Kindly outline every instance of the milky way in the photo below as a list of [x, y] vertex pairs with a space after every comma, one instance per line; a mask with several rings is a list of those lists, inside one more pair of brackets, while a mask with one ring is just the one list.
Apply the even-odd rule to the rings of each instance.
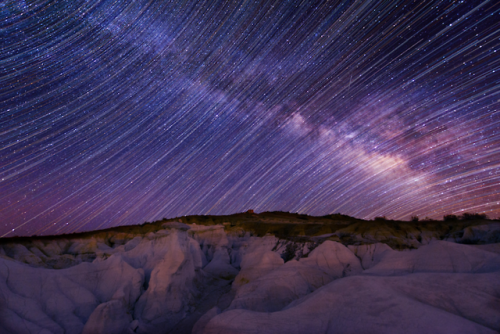
[[406, 220], [412, 215], [435, 218], [466, 211], [484, 213], [493, 218], [500, 217], [500, 3], [496, 1], [205, 1], [18, 1], [0, 3], [0, 236], [74, 232], [194, 214], [228, 214], [252, 209], [258, 212], [276, 210], [321, 215], [338, 212], [365, 219], [381, 216]]

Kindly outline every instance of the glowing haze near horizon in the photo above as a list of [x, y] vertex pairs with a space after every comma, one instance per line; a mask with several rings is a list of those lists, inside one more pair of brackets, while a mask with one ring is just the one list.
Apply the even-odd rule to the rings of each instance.
[[253, 209], [257, 212], [277, 210], [322, 215], [338, 212], [365, 219], [381, 216], [406, 220], [412, 215], [435, 218], [466, 211], [484, 213], [495, 219], [500, 213], [500, 1], [231, 1], [116, 1], [12, 1], [0, 4], [0, 236], [59, 233], [88, 230], [194, 214], [228, 214]]

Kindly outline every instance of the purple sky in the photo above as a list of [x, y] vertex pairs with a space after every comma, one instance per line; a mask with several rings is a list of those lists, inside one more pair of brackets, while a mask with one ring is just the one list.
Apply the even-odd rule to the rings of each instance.
[[500, 2], [494, 1], [240, 1], [226, 2], [106, 1], [14, 2], [0, 7], [0, 236], [47, 234], [88, 230], [194, 214], [228, 214], [253, 209], [257, 212], [277, 210], [322, 215], [338, 212], [367, 220], [379, 216], [406, 220], [412, 215], [435, 218], [465, 212], [485, 213], [492, 218], [500, 217]]

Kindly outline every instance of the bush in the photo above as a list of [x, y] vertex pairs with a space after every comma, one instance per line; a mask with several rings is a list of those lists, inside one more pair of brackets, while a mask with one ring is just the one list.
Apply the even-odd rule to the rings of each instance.
[[384, 216], [380, 216], [382, 217], [376, 217], [375, 216], [374, 221], [387, 221], [387, 218]]
[[451, 215], [445, 215], [443, 218], [444, 221], [457, 221], [458, 219], [459, 218], [455, 215], [449, 214]]
[[472, 213], [466, 213], [468, 212], [464, 213], [460, 216], [449, 214], [451, 215], [445, 215], [443, 218], [444, 221], [453, 221], [462, 220], [466, 221], [473, 220], [484, 220], [489, 218], [486, 214]]
[[413, 222], [418, 222], [419, 221], [419, 217], [415, 215], [410, 217], [412, 218], [410, 220]]
[[470, 213], [463, 213], [461, 217], [461, 220], [483, 220], [488, 218], [486, 214]]

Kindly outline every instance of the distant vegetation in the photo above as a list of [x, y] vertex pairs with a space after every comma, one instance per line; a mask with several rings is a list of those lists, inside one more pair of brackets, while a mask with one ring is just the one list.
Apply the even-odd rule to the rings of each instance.
[[460, 216], [454, 215], [445, 215], [443, 218], [444, 221], [451, 221], [466, 220], [464, 221], [473, 220], [484, 220], [489, 218], [486, 214], [472, 213], [464, 213]]
[[[51, 240], [56, 240], [68, 255], [75, 256], [69, 250], [72, 243], [91, 238], [101, 241], [112, 248], [122, 245], [139, 236], [149, 238], [164, 234], [159, 232], [166, 229], [174, 228], [188, 230], [189, 226], [183, 224], [208, 226], [217, 225], [230, 235], [241, 237], [246, 236], [262, 237], [268, 235], [274, 236], [281, 240], [287, 240], [281, 257], [288, 262], [297, 256], [298, 245], [308, 243], [309, 250], [326, 240], [339, 242], [346, 246], [383, 243], [394, 249], [414, 249], [433, 240], [445, 240], [459, 243], [480, 244], [500, 242], [500, 229], [495, 221], [487, 219], [486, 214], [466, 213], [459, 215], [445, 215], [443, 220], [433, 220], [427, 217], [419, 220], [417, 216], [412, 216], [410, 221], [392, 220], [383, 216], [377, 217], [372, 220], [364, 220], [340, 214], [335, 214], [317, 217], [301, 214], [275, 211], [258, 213], [247, 212], [223, 216], [188, 216], [168, 219], [136, 225], [120, 226], [102, 230], [54, 236], [44, 236], [0, 238], [0, 243], [8, 256], [13, 244], [23, 244], [28, 250], [35, 245], [41, 243], [45, 244]], [[96, 254], [88, 254], [80, 261], [94, 261]], [[484, 229], [489, 225], [494, 227]]]
[[[467, 213], [467, 212], [460, 215], [455, 215], [451, 214], [443, 216], [443, 221], [447, 222], [458, 221], [486, 220], [490, 219], [486, 214], [474, 213]], [[426, 222], [438, 222], [439, 220], [434, 219], [426, 217], [421, 220], [417, 215], [413, 215], [409, 218], [411, 222], [417, 222], [421, 221]], [[384, 216], [378, 216], [373, 218], [373, 221], [377, 222], [392, 221], [396, 220], [389, 219]]]
[[[89, 238], [100, 234], [104, 235], [118, 233], [142, 235], [164, 229], [163, 224], [168, 223], [174, 223], [195, 224], [207, 226], [212, 225], [223, 225], [225, 230], [232, 231], [250, 232], [254, 236], [274, 235], [280, 238], [296, 239], [335, 234], [335, 240], [347, 244], [357, 242], [351, 236], [361, 233], [367, 229], [372, 230], [375, 235], [387, 227], [391, 230], [404, 231], [409, 227], [416, 236], [413, 230], [416, 226], [420, 226], [423, 230], [438, 230], [442, 227], [442, 239], [453, 229], [454, 231], [472, 225], [482, 224], [481, 221], [488, 220], [488, 215], [477, 213], [464, 213], [460, 215], [445, 215], [442, 220], [437, 220], [426, 217], [421, 219], [415, 215], [411, 216], [410, 221], [393, 220], [384, 216], [378, 216], [371, 220], [365, 220], [338, 213], [321, 216], [310, 216], [302, 214], [279, 211], [255, 213], [250, 210], [246, 212], [222, 216], [208, 215], [198, 215], [168, 218], [152, 222], [145, 222], [139, 225], [126, 225], [113, 227], [101, 230], [82, 232], [53, 236], [30, 236], [40, 238]], [[11, 238], [0, 238], [4, 242], [11, 240], [31, 239], [29, 237], [15, 237]], [[342, 231], [349, 226], [351, 226], [349, 231]], [[387, 236], [393, 232], [386, 231]]]

